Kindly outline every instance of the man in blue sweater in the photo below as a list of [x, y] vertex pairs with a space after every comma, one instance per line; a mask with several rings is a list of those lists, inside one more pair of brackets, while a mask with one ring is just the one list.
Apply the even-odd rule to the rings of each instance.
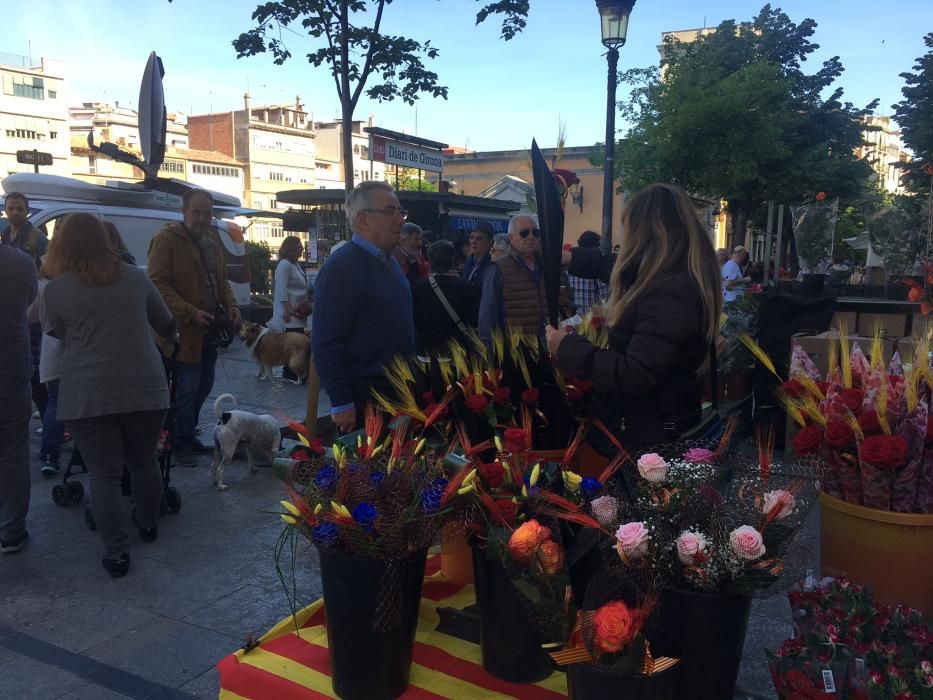
[[365, 181], [356, 187], [347, 198], [345, 209], [353, 234], [351, 241], [332, 254], [321, 269], [315, 286], [312, 322], [312, 345], [315, 364], [323, 387], [331, 400], [333, 421], [341, 432], [353, 431], [362, 421], [364, 408], [372, 389], [384, 392], [389, 388], [382, 370], [396, 354], [410, 354], [415, 347], [411, 292], [409, 283], [392, 254], [399, 242], [401, 229], [407, 215], [390, 185], [380, 181]]

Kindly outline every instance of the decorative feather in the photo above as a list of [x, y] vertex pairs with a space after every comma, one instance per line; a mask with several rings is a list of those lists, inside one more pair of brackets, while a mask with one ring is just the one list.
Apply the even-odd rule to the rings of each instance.
[[828, 349], [828, 364], [827, 381], [834, 376], [839, 365], [839, 348], [835, 342], [830, 342]]
[[634, 463], [631, 456], [623, 450], [621, 450], [606, 467], [600, 475], [599, 478], [600, 483], [605, 484], [610, 480], [615, 473], [624, 463], [629, 462]]
[[852, 412], [846, 412], [843, 418], [844, 422], [850, 427], [855, 435], [856, 439], [860, 441], [864, 439], [864, 434], [857, 417]]
[[880, 321], [876, 320], [873, 325], [870, 349], [870, 365], [872, 369], [876, 369], [882, 366], [884, 362], [883, 353], [883, 329]]
[[850, 359], [848, 337], [846, 331], [846, 325], [843, 321], [839, 321], [839, 328], [840, 362], [843, 378], [843, 383], [845, 388], [852, 388], [853, 384], [852, 368]]
[[801, 411], [804, 415], [808, 416], [816, 423], [825, 429], [828, 421], [820, 410], [819, 405], [811, 396], [807, 396], [802, 399]]
[[801, 408], [801, 402], [797, 399], [791, 396], [782, 390], [777, 390], [777, 397], [778, 401], [784, 409], [787, 414], [801, 427], [805, 427], [806, 423]]
[[908, 412], [913, 413], [918, 403], [919, 397], [919, 383], [921, 379], [921, 373], [920, 368], [913, 366], [905, 379], [905, 385], [904, 389]]
[[876, 408], [879, 424], [885, 435], [891, 435], [891, 428], [888, 419], [888, 402], [887, 381], [883, 380], [876, 397]]
[[715, 453], [717, 457], [722, 455], [725, 452], [729, 445], [738, 428], [740, 420], [739, 416], [735, 416], [727, 422], [722, 435], [717, 446]]
[[746, 334], [740, 334], [739, 339], [753, 354], [762, 364], [766, 368], [776, 377], [781, 380], [772, 361], [756, 341]]
[[495, 328], [491, 334], [494, 364], [498, 367], [501, 367], [504, 359], [505, 347], [505, 338], [501, 328]]
[[821, 402], [825, 397], [818, 385], [808, 374], [801, 373], [794, 377], [794, 378], [809, 394]]
[[759, 429], [757, 433], [756, 440], [759, 464], [760, 474], [763, 481], [767, 482], [770, 477], [774, 451], [775, 437], [773, 426], [769, 425], [767, 427]]

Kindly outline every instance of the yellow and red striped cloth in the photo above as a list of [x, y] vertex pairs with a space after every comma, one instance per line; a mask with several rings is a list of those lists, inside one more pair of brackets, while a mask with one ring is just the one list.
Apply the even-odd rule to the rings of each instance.
[[[439, 621], [438, 608], [462, 609], [475, 602], [474, 586], [448, 582], [439, 571], [440, 559], [438, 554], [428, 560], [414, 650], [409, 689], [401, 697], [407, 700], [432, 700], [440, 698], [483, 700], [510, 698], [525, 700], [558, 700], [566, 697], [566, 676], [558, 671], [537, 684], [517, 684], [498, 680], [483, 670], [479, 645], [436, 631]], [[299, 700], [337, 697], [332, 690], [323, 600], [318, 600], [298, 613], [299, 634], [291, 617], [282, 621], [261, 638], [259, 645], [248, 652], [241, 650], [224, 658], [217, 666], [221, 679], [220, 700]]]

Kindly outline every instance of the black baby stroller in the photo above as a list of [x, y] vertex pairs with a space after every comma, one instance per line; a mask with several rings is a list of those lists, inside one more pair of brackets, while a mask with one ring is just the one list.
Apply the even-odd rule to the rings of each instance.
[[[176, 390], [176, 363], [179, 346], [175, 344], [171, 358], [163, 358], [169, 389], [170, 403], [159, 439], [157, 453], [162, 481], [162, 496], [158, 514], [162, 516], [169, 512], [177, 513], [181, 510], [182, 501], [180, 493], [171, 483], [172, 458], [173, 454], [172, 448], [175, 431], [176, 410], [175, 406]], [[52, 487], [52, 497], [55, 504], [63, 507], [73, 504], [80, 504], [84, 498], [85, 492], [82, 482], [72, 479], [79, 474], [88, 473], [84, 461], [80, 454], [78, 445], [74, 445], [70, 459], [62, 478], [62, 483]], [[124, 467], [121, 486], [123, 495], [128, 496], [132, 495], [130, 472]], [[86, 526], [91, 530], [96, 530], [96, 524], [90, 506], [85, 506], [84, 513]]]

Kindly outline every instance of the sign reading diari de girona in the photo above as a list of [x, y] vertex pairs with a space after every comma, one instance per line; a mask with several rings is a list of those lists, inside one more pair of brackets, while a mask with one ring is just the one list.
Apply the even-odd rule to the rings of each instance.
[[379, 136], [370, 135], [370, 156], [373, 161], [435, 172], [443, 172], [443, 157], [442, 152], [423, 148], [383, 138]]

